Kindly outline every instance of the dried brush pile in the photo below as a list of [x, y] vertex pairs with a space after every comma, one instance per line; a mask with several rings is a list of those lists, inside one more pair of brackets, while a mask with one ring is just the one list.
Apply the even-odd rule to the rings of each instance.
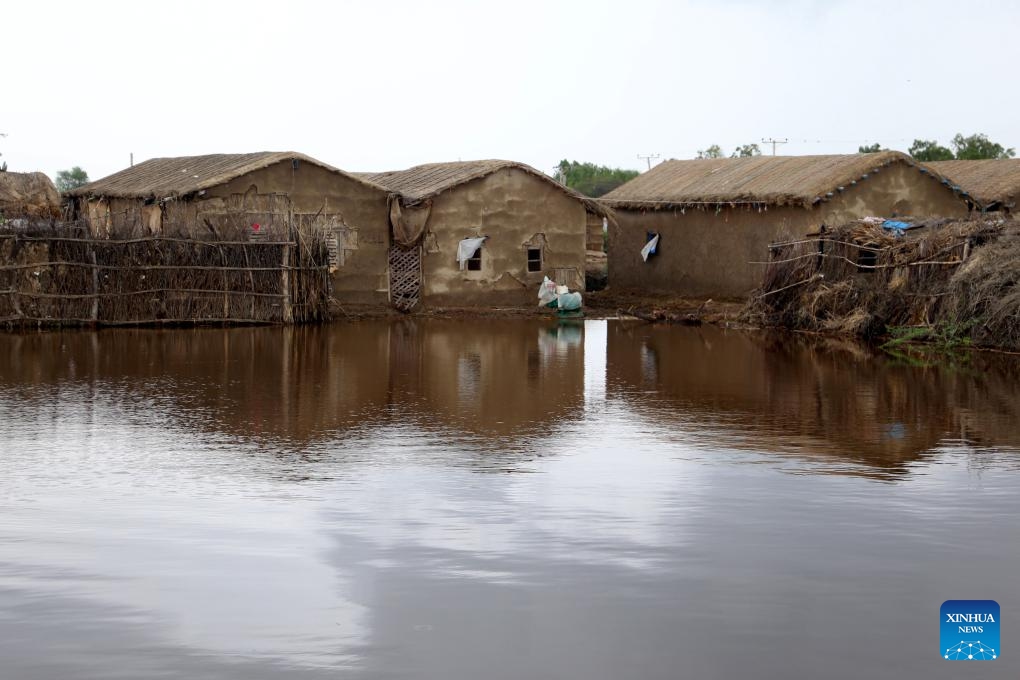
[[953, 328], [955, 333], [965, 333], [977, 344], [1020, 349], [1020, 238], [1020, 223], [998, 217], [967, 220], [942, 220], [916, 223], [902, 234], [863, 221], [828, 229], [816, 237], [773, 246], [761, 288], [753, 294], [743, 315], [746, 320], [759, 325], [851, 335], [869, 339], [887, 334], [890, 328]]
[[119, 240], [92, 238], [82, 226], [57, 223], [0, 232], [0, 323], [11, 327], [85, 325], [300, 323], [324, 320], [328, 317], [330, 289], [327, 246], [324, 239], [299, 238], [295, 241], [261, 242], [221, 241], [160, 237]]

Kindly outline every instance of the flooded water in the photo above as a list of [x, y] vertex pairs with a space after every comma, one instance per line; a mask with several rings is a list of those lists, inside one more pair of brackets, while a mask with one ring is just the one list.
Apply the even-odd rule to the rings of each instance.
[[952, 368], [915, 367], [874, 356], [854, 345], [724, 331], [601, 321], [558, 327], [555, 322], [422, 320], [348, 323], [330, 328], [77, 332], [0, 336], [0, 675], [4, 678], [733, 678], [737, 677], [956, 678], [964, 669], [939, 657], [938, 608], [946, 599], [995, 599], [1005, 619], [1001, 658], [980, 667], [981, 677], [1016, 677], [1020, 668], [1014, 619], [1020, 617], [1020, 361], [979, 356]]

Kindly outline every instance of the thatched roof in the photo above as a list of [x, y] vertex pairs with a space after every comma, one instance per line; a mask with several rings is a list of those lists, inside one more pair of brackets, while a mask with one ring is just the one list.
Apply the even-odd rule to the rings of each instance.
[[588, 211], [606, 217], [611, 213], [592, 199], [558, 182], [532, 167], [520, 162], [492, 159], [494, 160], [463, 161], [425, 164], [403, 170], [372, 173], [357, 173], [359, 177], [380, 185], [398, 194], [410, 205], [429, 199], [458, 186], [490, 175], [501, 170], [512, 168], [525, 172], [555, 186], [568, 195], [582, 202]]
[[[295, 152], [257, 152], [244, 154], [220, 154], [150, 159], [111, 175], [68, 192], [71, 196], [86, 196], [132, 198], [162, 198], [182, 196], [223, 184], [243, 175], [281, 162], [298, 161], [309, 163], [365, 184], [372, 184], [363, 178], [352, 175], [308, 156]], [[382, 187], [371, 185], [383, 192]]]
[[0, 173], [0, 210], [9, 216], [20, 215], [45, 216], [59, 211], [61, 204], [60, 196], [50, 178], [42, 172], [22, 173], [5, 171]]
[[666, 161], [603, 196], [601, 200], [615, 208], [649, 208], [705, 204], [754, 203], [766, 205], [787, 205], [810, 206], [828, 194], [859, 180], [883, 167], [896, 162], [916, 165], [912, 158], [900, 152], [888, 151], [870, 154], [798, 156], [786, 157], [774, 156]]
[[986, 207], [996, 204], [1013, 205], [1020, 199], [1020, 159], [994, 159], [990, 160], [959, 160], [932, 162], [927, 165], [975, 198]]

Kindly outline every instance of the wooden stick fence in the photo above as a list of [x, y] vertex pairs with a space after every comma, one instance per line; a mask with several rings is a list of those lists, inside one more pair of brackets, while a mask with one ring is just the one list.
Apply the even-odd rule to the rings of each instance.
[[14, 233], [0, 234], [0, 323], [10, 327], [85, 325], [234, 324], [305, 323], [328, 319], [330, 284], [327, 239], [305, 234], [292, 240], [258, 241], [216, 241], [158, 236], [120, 240]]

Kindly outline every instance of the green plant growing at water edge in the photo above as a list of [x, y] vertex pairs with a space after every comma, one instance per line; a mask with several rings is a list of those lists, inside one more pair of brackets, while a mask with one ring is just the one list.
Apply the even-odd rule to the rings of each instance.
[[909, 365], [916, 366], [930, 366], [943, 363], [957, 364], [966, 363], [969, 359], [969, 354], [965, 351], [974, 346], [970, 333], [977, 322], [976, 318], [959, 322], [943, 322], [928, 326], [887, 326], [888, 340], [879, 347], [891, 356]]

